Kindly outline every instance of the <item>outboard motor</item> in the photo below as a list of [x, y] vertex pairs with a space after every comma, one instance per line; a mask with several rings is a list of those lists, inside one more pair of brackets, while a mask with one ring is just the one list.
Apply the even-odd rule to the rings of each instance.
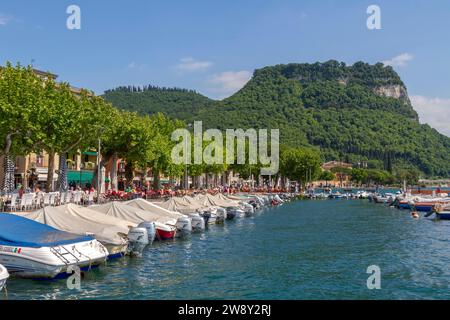
[[252, 200], [248, 203], [253, 206], [254, 209], [259, 209], [259, 206], [257, 202], [253, 200]]
[[237, 215], [236, 210], [234, 207], [228, 207], [226, 208], [227, 214], [227, 220], [233, 220], [236, 216]]
[[177, 230], [177, 235], [183, 236], [191, 233], [192, 231], [192, 225], [191, 218], [187, 217], [182, 217], [178, 219], [176, 224]]
[[255, 211], [254, 207], [250, 204], [243, 202], [241, 204], [242, 209], [244, 210], [246, 214], [253, 214]]
[[204, 218], [199, 215], [192, 215], [191, 218], [192, 230], [195, 231], [201, 231], [205, 230], [205, 222]]
[[221, 208], [216, 208], [216, 212], [215, 212], [217, 216], [216, 221], [216, 223], [221, 224], [219, 223], [224, 223], [227, 217], [227, 211], [223, 208], [219, 207]]
[[138, 228], [144, 228], [147, 230], [148, 236], [149, 244], [152, 244], [155, 239], [156, 235], [156, 227], [154, 222], [143, 222], [138, 225]]
[[211, 213], [207, 211], [203, 211], [205, 212], [202, 212], [201, 216], [203, 217], [205, 225], [209, 224], [209, 221], [211, 217]]
[[147, 230], [146, 228], [134, 227], [135, 228], [131, 228], [128, 234], [129, 244], [128, 248], [128, 252], [133, 256], [138, 256], [138, 257], [142, 256], [142, 253], [144, 249], [149, 243], [149, 239], [148, 235]]

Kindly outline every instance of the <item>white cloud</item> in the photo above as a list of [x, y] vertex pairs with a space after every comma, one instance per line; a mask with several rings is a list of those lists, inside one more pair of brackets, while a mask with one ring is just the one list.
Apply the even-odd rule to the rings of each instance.
[[5, 15], [7, 14], [0, 13], [0, 26], [5, 26], [10, 23], [10, 22], [14, 20], [14, 17], [10, 15]]
[[229, 71], [223, 72], [219, 74], [213, 75], [209, 82], [215, 86], [214, 91], [221, 94], [225, 95], [230, 95], [241, 89], [252, 77], [252, 72], [244, 70], [242, 71]]
[[146, 64], [141, 64], [137, 63], [134, 61], [130, 62], [127, 66], [127, 69], [132, 70], [144, 71], [147, 66]]
[[426, 123], [440, 132], [450, 137], [450, 99], [433, 98], [417, 95], [413, 95], [411, 99], [412, 104], [419, 115], [421, 123]]
[[191, 72], [196, 71], [205, 70], [209, 68], [213, 65], [213, 63], [208, 61], [198, 61], [191, 57], [188, 57], [181, 59], [179, 64], [176, 67], [178, 70]]
[[402, 67], [406, 66], [408, 62], [414, 59], [414, 57], [412, 54], [408, 53], [403, 53], [401, 54], [396, 56], [391, 59], [383, 61], [383, 64], [388, 65], [394, 67]]

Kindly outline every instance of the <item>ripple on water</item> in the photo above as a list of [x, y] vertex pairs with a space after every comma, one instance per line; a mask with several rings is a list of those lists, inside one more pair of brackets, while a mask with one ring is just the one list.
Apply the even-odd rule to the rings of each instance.
[[[192, 235], [186, 239], [156, 243], [145, 251], [142, 259], [123, 258], [110, 262], [105, 266], [87, 273], [82, 282], [82, 291], [69, 291], [64, 280], [40, 282], [36, 281], [13, 279], [8, 283], [9, 299], [425, 299], [449, 299], [450, 257], [448, 246], [450, 238], [450, 221], [413, 220], [407, 211], [402, 211], [358, 200], [329, 200], [325, 201], [301, 201], [284, 205], [278, 208], [266, 209], [252, 217], [229, 222], [222, 226], [210, 226], [205, 233]], [[368, 290], [366, 284], [368, 275], [365, 270], [371, 265], [380, 266], [382, 274], [382, 290]]]

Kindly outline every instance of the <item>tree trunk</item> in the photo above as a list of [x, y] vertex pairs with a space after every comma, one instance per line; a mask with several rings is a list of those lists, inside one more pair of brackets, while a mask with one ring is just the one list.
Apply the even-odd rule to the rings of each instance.
[[116, 152], [112, 157], [112, 164], [110, 173], [110, 177], [111, 181], [110, 180], [111, 185], [111, 189], [114, 191], [117, 191], [118, 189], [118, 183], [117, 170], [117, 166], [118, 156]]
[[6, 193], [10, 193], [14, 191], [15, 187], [15, 181], [14, 177], [15, 171], [15, 163], [12, 159], [10, 155], [6, 155], [4, 158], [4, 176], [2, 186], [2, 191]]
[[131, 187], [133, 186], [134, 174], [134, 169], [133, 165], [128, 162], [127, 163], [125, 167], [126, 186]]
[[60, 192], [67, 192], [68, 190], [67, 170], [67, 162], [66, 153], [62, 153], [59, 157], [59, 169], [58, 184], [58, 188]]
[[209, 175], [207, 172], [205, 175], [205, 185], [206, 189], [209, 189]]
[[53, 192], [53, 183], [55, 164], [55, 153], [56, 152], [52, 151], [48, 153], [49, 157], [48, 169], [46, 185], [46, 192]]
[[154, 191], [158, 191], [160, 188], [160, 175], [159, 171], [155, 170], [153, 174], [153, 185], [152, 187]]
[[194, 178], [195, 184], [195, 188], [198, 189], [201, 187], [201, 178], [202, 177], [198, 176]]

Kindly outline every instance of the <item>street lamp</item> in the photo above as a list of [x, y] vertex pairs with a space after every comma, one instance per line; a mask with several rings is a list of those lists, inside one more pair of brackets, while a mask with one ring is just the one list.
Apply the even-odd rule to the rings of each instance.
[[82, 188], [82, 173], [84, 166], [84, 165], [80, 160], [80, 177], [79, 184], [81, 190]]
[[[189, 184], [188, 167], [188, 163], [190, 163], [190, 159], [187, 158], [187, 155], [185, 155], [185, 165], [184, 182], [184, 189], [187, 191], [189, 188]], [[189, 130], [191, 130], [194, 124], [190, 123], [186, 126], [188, 126]], [[191, 148], [191, 145], [189, 145], [188, 148]], [[190, 154], [189, 152], [188, 154]], [[187, 144], [187, 141], [186, 142]]]
[[100, 202], [100, 198], [101, 176], [100, 160], [101, 150], [101, 140], [99, 137], [98, 142], [97, 161], [97, 204], [101, 203]]

